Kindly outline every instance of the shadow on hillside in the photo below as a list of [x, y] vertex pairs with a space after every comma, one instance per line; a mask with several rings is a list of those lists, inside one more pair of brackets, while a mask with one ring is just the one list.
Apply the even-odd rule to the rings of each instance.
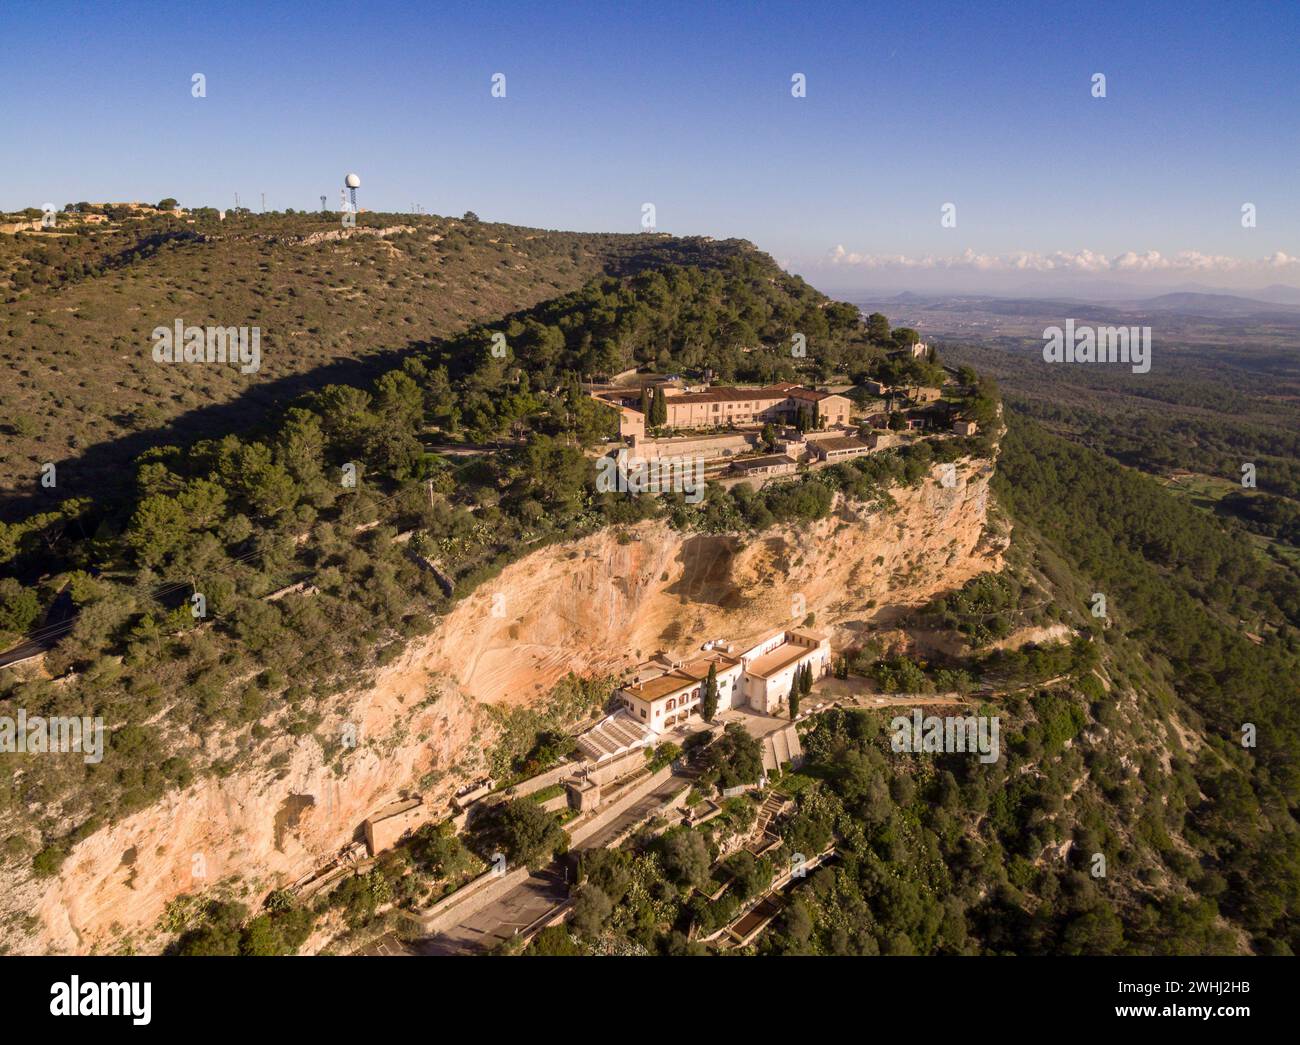
[[428, 341], [410, 341], [404, 349], [385, 349], [360, 359], [342, 359], [316, 369], [252, 385], [235, 399], [193, 409], [157, 427], [130, 433], [92, 445], [71, 456], [55, 460], [58, 484], [56, 490], [42, 490], [35, 475], [29, 488], [0, 492], [0, 521], [14, 522], [35, 512], [52, 510], [62, 500], [85, 496], [92, 497], [97, 505], [109, 505], [128, 494], [135, 478], [134, 460], [150, 448], [167, 445], [186, 447], [202, 439], [217, 438], [230, 433], [250, 435], [275, 414], [304, 395], [332, 384], [368, 385], [382, 373], [399, 365], [408, 355], [431, 345]]
[[[272, 414], [302, 396], [331, 384], [367, 385], [386, 370], [400, 365], [405, 356], [436, 343], [428, 340], [411, 340], [402, 349], [382, 349], [362, 358], [342, 360], [305, 372], [253, 385], [235, 399], [192, 409], [160, 426], [126, 434], [86, 447], [75, 455], [55, 460], [58, 482], [57, 490], [43, 490], [36, 475], [26, 489], [0, 491], [0, 521], [14, 522], [37, 512], [52, 510], [60, 501], [80, 496], [92, 496], [97, 506], [109, 508], [129, 492], [135, 473], [133, 461], [147, 449], [164, 445], [189, 446], [197, 441], [231, 434], [253, 434]], [[603, 267], [606, 276], [625, 277], [669, 265], [719, 267], [727, 259], [754, 248], [745, 241], [712, 241], [700, 238], [679, 239], [632, 235], [606, 259]], [[156, 250], [177, 234], [162, 234], [145, 241], [145, 249]], [[500, 319], [525, 314], [537, 305], [515, 310]], [[498, 320], [485, 317], [477, 322], [491, 323]], [[125, 253], [139, 253], [140, 245]]]

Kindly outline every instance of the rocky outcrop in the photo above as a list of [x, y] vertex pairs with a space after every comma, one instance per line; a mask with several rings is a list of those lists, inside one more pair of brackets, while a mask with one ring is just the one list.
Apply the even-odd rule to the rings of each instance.
[[22, 941], [21, 950], [83, 953], [116, 947], [129, 935], [137, 950], [156, 950], [155, 927], [167, 901], [180, 895], [201, 893], [233, 878], [242, 901], [255, 908], [270, 890], [290, 884], [359, 838], [363, 819], [407, 789], [421, 789], [435, 805], [448, 798], [456, 783], [481, 765], [483, 708], [453, 690], [430, 697], [433, 678], [422, 662], [426, 651], [414, 646], [364, 688], [346, 695], [338, 704], [345, 712], [328, 719], [316, 732], [321, 738], [355, 738], [355, 746], [335, 767], [314, 737], [284, 738], [260, 752], [257, 763], [223, 778], [211, 777], [97, 833], [77, 845], [36, 905], [41, 925], [37, 938]]
[[548, 691], [563, 674], [616, 672], [662, 649], [683, 652], [720, 637], [742, 644], [784, 624], [801, 623], [811, 612], [819, 629], [833, 631], [832, 645], [841, 645], [866, 623], [887, 620], [1000, 565], [1001, 542], [986, 534], [989, 464], [964, 464], [952, 489], [932, 480], [914, 489], [894, 490], [895, 508], [882, 512], [840, 502], [829, 518], [800, 527], [776, 527], [756, 537], [680, 533], [661, 521], [605, 532], [571, 545], [547, 548], [510, 567], [461, 603], [431, 639], [428, 664], [476, 699], [490, 703], [523, 704]]
[[473, 593], [372, 680], [335, 703], [339, 711], [316, 731], [319, 737], [356, 736], [356, 747], [331, 762], [315, 737], [282, 738], [225, 779], [210, 777], [78, 843], [55, 879], [25, 883], [7, 898], [10, 913], [35, 910], [40, 924], [7, 931], [10, 949], [35, 953], [108, 951], [128, 937], [137, 950], [156, 950], [163, 938], [156, 926], [169, 900], [231, 882], [252, 907], [272, 889], [291, 883], [357, 839], [365, 816], [405, 792], [419, 791], [434, 811], [458, 785], [480, 774], [491, 735], [484, 704], [524, 704], [544, 696], [565, 673], [616, 672], [661, 648], [684, 652], [717, 637], [740, 643], [812, 615], [838, 646], [865, 625], [926, 601], [1001, 563], [1002, 542], [987, 532], [989, 463], [965, 462], [950, 489], [933, 479], [915, 488], [894, 491], [894, 507], [879, 510], [839, 502], [829, 518], [803, 526], [782, 526], [753, 537], [681, 533], [658, 521], [613, 530], [530, 554]]
[[[358, 226], [315, 232], [302, 237], [297, 237], [295, 241], [305, 245], [314, 245], [324, 242], [338, 241], [360, 236], [371, 236], [383, 239], [400, 234], [417, 232], [417, 227], [408, 225], [398, 225], [385, 227]], [[434, 239], [441, 239], [439, 235]]]

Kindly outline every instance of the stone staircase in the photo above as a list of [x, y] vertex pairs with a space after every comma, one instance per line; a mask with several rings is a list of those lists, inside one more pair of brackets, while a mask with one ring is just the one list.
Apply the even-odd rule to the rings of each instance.
[[760, 807], [756, 818], [755, 831], [760, 835], [766, 833], [773, 820], [783, 812], [787, 804], [787, 800], [773, 793], [769, 793]]
[[780, 844], [780, 837], [773, 829], [773, 824], [792, 804], [791, 799], [769, 792], [759, 809], [751, 837], [743, 847], [758, 858]]
[[763, 768], [768, 774], [777, 773], [784, 764], [791, 764], [796, 766], [802, 762], [803, 754], [796, 727], [792, 723], [763, 738]]
[[639, 723], [624, 709], [609, 716], [577, 739], [577, 747], [586, 758], [599, 762], [637, 747], [643, 747], [653, 743], [654, 733]]

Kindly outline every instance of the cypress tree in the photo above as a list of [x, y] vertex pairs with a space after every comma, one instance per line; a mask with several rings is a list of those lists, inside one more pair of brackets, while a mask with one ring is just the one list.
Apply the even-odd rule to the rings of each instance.
[[655, 388], [651, 410], [650, 421], [652, 426], [658, 427], [667, 423], [667, 409], [666, 398], [662, 386]]
[[716, 674], [716, 664], [711, 664], [709, 670], [701, 700], [701, 716], [707, 722], [712, 722], [717, 712], [719, 695]]

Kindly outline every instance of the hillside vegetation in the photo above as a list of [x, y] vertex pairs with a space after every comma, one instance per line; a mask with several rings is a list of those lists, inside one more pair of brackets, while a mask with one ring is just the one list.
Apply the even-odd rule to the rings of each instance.
[[[1054, 367], [1042, 363], [1039, 343], [1006, 337], [992, 344], [945, 344], [945, 353], [1001, 381], [1009, 405], [1049, 430], [1138, 469], [1169, 478], [1171, 489], [1199, 499], [1218, 514], [1265, 538], [1259, 542], [1274, 560], [1300, 566], [1300, 380], [1295, 347], [1298, 326], [1294, 318], [1282, 330], [1257, 330], [1248, 319], [1209, 325], [1184, 317], [1158, 326], [1165, 349], [1162, 363], [1136, 381], [1131, 374], [1103, 367]], [[1205, 482], [1219, 486], [1217, 497], [1200, 498]], [[1246, 464], [1252, 486], [1241, 485]]]
[[[1001, 722], [1002, 755], [987, 765], [968, 754], [914, 754], [892, 750], [890, 721], [900, 710], [831, 710], [805, 723], [806, 764], [774, 782], [796, 805], [778, 827], [779, 845], [760, 856], [735, 846], [754, 823], [762, 797], [729, 799], [720, 818], [636, 838], [618, 850], [584, 853], [577, 901], [568, 925], [545, 930], [527, 950], [534, 954], [705, 953], [794, 859], [834, 850], [832, 859], [785, 889], [773, 924], [745, 949], [759, 954], [1293, 954], [1300, 941], [1300, 838], [1292, 811], [1296, 802], [1294, 677], [1300, 664], [1295, 587], [1211, 518], [1115, 463], [1013, 417], [994, 484], [1015, 525], [1006, 572], [979, 576], [920, 615], [928, 626], [961, 628], [975, 649], [927, 663], [854, 651], [839, 670], [869, 672], [886, 688], [924, 693], [954, 689], [985, 694], [978, 712]], [[1078, 636], [1070, 643], [988, 653], [980, 648], [1022, 622], [1026, 603], [1038, 604], [1037, 619], [1065, 621]], [[708, 751], [728, 782], [752, 780], [756, 771], [735, 738]], [[1106, 617], [1092, 616], [1093, 592], [1108, 595]], [[1257, 726], [1257, 745], [1241, 744], [1246, 722]], [[1242, 635], [1245, 624], [1267, 636], [1258, 644]]]
[[[109, 225], [62, 225], [52, 230], [0, 236], [0, 352], [9, 377], [0, 392], [0, 519], [11, 519], [92, 487], [101, 498], [139, 453], [162, 441], [184, 443], [245, 428], [276, 406], [329, 382], [369, 381], [401, 354], [483, 319], [497, 317], [572, 290], [601, 274], [621, 275], [672, 262], [706, 266], [754, 249], [747, 244], [674, 239], [665, 236], [567, 233], [431, 216], [362, 214], [354, 231], [341, 229], [337, 215], [231, 213], [222, 222], [210, 211], [188, 219], [170, 215], [126, 216]], [[179, 320], [187, 325], [258, 326], [261, 331], [261, 369], [249, 375], [230, 365], [160, 365], [152, 359], [151, 331]], [[39, 486], [41, 464], [58, 464], [58, 486], [52, 492]]]
[[[884, 354], [855, 319], [761, 256], [747, 252], [712, 269], [675, 267], [591, 284], [572, 295], [501, 322], [511, 341], [507, 357], [494, 355], [486, 327], [409, 353], [366, 386], [330, 383], [270, 417], [255, 431], [181, 445], [154, 444], [134, 461], [134, 482], [123, 498], [98, 498], [95, 490], [0, 530], [0, 555], [7, 577], [0, 602], [12, 638], [64, 592], [76, 608], [72, 631], [44, 661], [54, 680], [19, 681], [7, 672], [3, 693], [33, 713], [100, 715], [112, 726], [108, 750], [100, 765], [8, 755], [23, 771], [6, 776], [0, 809], [13, 826], [12, 853], [34, 852], [36, 873], [52, 874], [77, 839], [205, 773], [229, 774], [273, 735], [313, 735], [330, 700], [373, 667], [396, 658], [406, 641], [435, 627], [435, 615], [540, 543], [567, 541], [609, 524], [665, 515], [682, 527], [746, 530], [828, 514], [835, 490], [873, 500], [897, 482], [918, 483], [934, 462], [987, 451], [987, 436], [869, 457], [756, 493], [745, 486], [711, 490], [703, 503], [595, 492], [593, 461], [582, 448], [600, 444], [614, 416], [579, 390], [575, 372], [589, 365], [632, 365], [651, 343], [667, 344], [668, 361], [680, 365], [703, 329], [717, 329], [719, 353], [787, 344], [802, 327], [816, 332], [801, 368], [819, 367], [819, 353], [836, 353], [833, 366], [864, 367]], [[502, 447], [462, 458], [428, 449], [467, 433]], [[316, 736], [334, 765], [350, 756], [336, 737]], [[989, 389], [976, 398], [983, 415], [995, 415], [996, 395]], [[278, 590], [301, 582], [302, 589], [270, 600]]]
[[[101, 715], [111, 731], [102, 763], [4, 754], [0, 823], [6, 879], [54, 876], [78, 841], [208, 774], [226, 776], [255, 763], [276, 736], [316, 743], [337, 771], [354, 751], [320, 727], [343, 693], [436, 626], [437, 617], [528, 552], [647, 518], [664, 519], [684, 531], [739, 534], [830, 517], [837, 496], [877, 506], [945, 460], [999, 458], [993, 493], [1014, 539], [1007, 574], [980, 577], [900, 623], [942, 631], [966, 652], [925, 661], [869, 644], [844, 652], [836, 670], [920, 695], [957, 690], [1004, 719], [1004, 754], [997, 763], [890, 751], [882, 712], [833, 712], [807, 725], [808, 765], [779, 782], [796, 803], [774, 855], [730, 854], [714, 879], [722, 844], [754, 823], [753, 802], [737, 798], [702, 829], [677, 828], [586, 859], [573, 924], [541, 935], [532, 950], [689, 953], [769, 884], [778, 861], [836, 846], [835, 858], [792, 889], [783, 914], [753, 947], [776, 953], [1294, 953], [1300, 895], [1294, 680], [1300, 672], [1300, 589], [1294, 572], [1260, 554], [1240, 530], [1126, 467], [1012, 412], [1004, 440], [993, 380], [966, 373], [978, 437], [914, 443], [763, 488], [710, 486], [703, 501], [597, 492], [593, 459], [615, 432], [615, 414], [586, 395], [579, 379], [637, 366], [665, 371], [709, 367], [720, 380], [856, 381], [887, 368], [888, 322], [831, 301], [745, 243], [546, 233], [437, 218], [366, 216], [372, 232], [308, 242], [337, 228], [316, 216], [197, 215], [194, 226], [161, 214], [59, 239], [23, 235], [3, 244], [11, 339], [11, 459], [23, 475], [65, 445], [57, 488], [12, 499], [0, 531], [0, 640], [13, 641], [62, 603], [71, 603], [72, 628], [35, 673], [0, 671], [0, 699], [33, 715]], [[264, 372], [148, 365], [148, 331], [171, 316], [229, 324], [268, 315]], [[473, 867], [447, 839], [428, 837], [339, 890], [352, 928], [364, 926], [416, 865]], [[312, 922], [283, 903], [271, 921], [228, 910], [190, 941], [200, 952], [296, 950]], [[712, 782], [755, 778], [754, 750], [736, 735], [701, 757]], [[561, 721], [511, 734], [510, 769], [540, 764]], [[1072, 642], [1009, 651], [993, 645], [1021, 626], [1064, 628]], [[561, 838], [531, 805], [532, 826]], [[281, 335], [315, 348], [286, 353]], [[1283, 458], [1286, 441], [1259, 444]]]

